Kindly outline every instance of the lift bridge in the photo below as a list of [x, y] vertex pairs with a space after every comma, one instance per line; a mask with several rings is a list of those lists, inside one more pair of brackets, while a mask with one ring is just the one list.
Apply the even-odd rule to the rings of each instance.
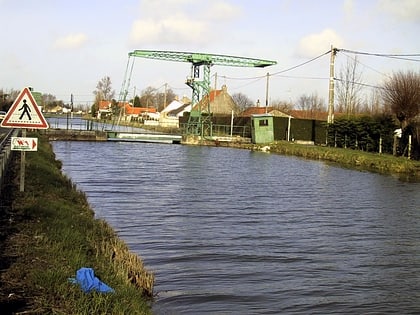
[[[187, 78], [186, 83], [192, 90], [192, 107], [185, 132], [186, 134], [204, 136], [212, 136], [212, 113], [210, 107], [210, 67], [214, 65], [244, 67], [257, 67], [262, 68], [267, 66], [276, 65], [276, 61], [265, 60], [241, 57], [200, 53], [165, 51], [137, 50], [130, 52], [123, 84], [120, 95], [120, 100], [125, 101], [129, 87], [134, 64], [135, 57], [181, 62], [187, 62], [191, 63], [191, 75]], [[200, 79], [200, 68], [203, 68], [203, 74]]]

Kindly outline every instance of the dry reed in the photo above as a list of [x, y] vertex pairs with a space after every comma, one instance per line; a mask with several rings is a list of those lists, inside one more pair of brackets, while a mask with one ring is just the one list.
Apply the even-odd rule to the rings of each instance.
[[142, 290], [145, 296], [152, 297], [155, 277], [153, 272], [147, 270], [141, 258], [129, 250], [128, 246], [117, 236], [112, 228], [104, 221], [100, 219], [100, 229], [108, 235], [103, 238], [99, 248], [97, 248], [97, 255], [109, 257], [116, 273], [127, 279], [127, 283], [133, 284], [138, 288]]

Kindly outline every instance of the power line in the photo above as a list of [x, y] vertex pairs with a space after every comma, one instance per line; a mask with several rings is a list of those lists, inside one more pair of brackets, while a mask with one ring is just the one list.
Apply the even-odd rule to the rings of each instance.
[[[332, 51], [330, 50], [322, 54], [304, 62], [277, 72], [269, 74], [269, 76], [278, 76], [283, 73], [290, 71], [303, 66], [316, 60], [330, 53]], [[265, 79], [267, 75], [262, 75], [264, 76], [247, 77], [243, 77], [239, 78], [239, 77], [234, 78], [236, 77], [220, 76], [226, 79], [237, 80], [248, 80]]]
[[367, 65], [363, 63], [358, 59], [355, 58], [357, 57], [352, 57], [349, 55], [344, 53], [344, 55], [348, 57], [348, 58], [352, 58], [352, 60], [364, 66], [364, 67], [368, 68], [377, 73], [383, 76], [388, 77], [390, 76], [377, 70], [372, 67]]
[[351, 53], [355, 54], [372, 56], [389, 58], [396, 59], [405, 60], [409, 61], [420, 62], [420, 59], [416, 59], [408, 58], [409, 57], [420, 57], [420, 54], [393, 54], [377, 53], [373, 53], [344, 49], [337, 49], [337, 51], [339, 51]]
[[230, 77], [225, 75], [221, 75], [217, 77], [222, 78], [230, 80], [257, 80], [261, 79], [266, 78], [266, 75], [261, 76], [247, 77]]
[[315, 80], [329, 80], [329, 78], [327, 77], [319, 77], [303, 76], [296, 76], [280, 75], [275, 76], [278, 77], [283, 78], [298, 79]]
[[290, 71], [307, 64], [316, 60], [326, 55], [331, 53], [331, 50], [328, 51], [318, 56], [300, 64], [294, 66], [280, 71], [272, 74], [270, 75], [274, 76], [278, 75], [282, 73]]
[[253, 84], [261, 80], [261, 79], [267, 77], [266, 76], [262, 77], [256, 78], [250, 82], [247, 83], [237, 87], [232, 88], [232, 90], [237, 90]]
[[338, 78], [334, 78], [335, 82], [336, 81], [344, 82], [356, 85], [360, 85], [360, 86], [372, 88], [384, 90], [385, 89], [384, 87], [372, 85], [359, 82], [346, 80]]

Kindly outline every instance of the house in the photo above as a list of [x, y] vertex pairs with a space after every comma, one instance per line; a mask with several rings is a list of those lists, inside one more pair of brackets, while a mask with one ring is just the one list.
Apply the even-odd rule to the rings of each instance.
[[159, 124], [163, 127], [172, 127], [179, 128], [179, 117], [183, 116], [185, 112], [191, 112], [191, 100], [184, 96], [180, 102], [177, 98], [174, 100], [166, 107], [160, 112]]
[[239, 112], [239, 108], [236, 104], [232, 98], [228, 93], [226, 85], [223, 85], [221, 90], [211, 90], [209, 94], [205, 96], [194, 106], [192, 110], [197, 110], [200, 108], [202, 112], [208, 112], [208, 102], [210, 102], [210, 110], [213, 116], [225, 116], [232, 115], [232, 110], [236, 116]]
[[159, 119], [159, 112], [158, 114], [155, 108], [135, 107], [131, 106], [128, 102], [124, 105], [123, 116], [125, 121], [135, 121], [139, 120], [145, 122], [149, 120], [150, 120], [154, 121]]
[[[118, 102], [117, 106], [123, 109], [121, 113], [125, 121], [139, 120], [146, 120], [150, 119], [157, 120], [159, 117], [157, 112], [155, 108], [134, 107], [128, 102]], [[100, 100], [99, 105], [97, 116], [98, 119], [104, 118], [108, 117], [112, 115], [112, 101]]]
[[110, 116], [112, 112], [111, 106], [112, 108], [112, 103], [111, 101], [101, 100], [98, 105], [97, 119], [102, 119]]
[[189, 112], [191, 109], [191, 100], [184, 95], [182, 99], [180, 100], [176, 98], [167, 106], [161, 111], [161, 115], [165, 117], [178, 117], [182, 116], [185, 112]]
[[49, 113], [54, 113], [54, 114], [58, 113], [62, 113], [63, 111], [63, 107], [58, 105], [57, 105], [53, 107], [48, 110]]

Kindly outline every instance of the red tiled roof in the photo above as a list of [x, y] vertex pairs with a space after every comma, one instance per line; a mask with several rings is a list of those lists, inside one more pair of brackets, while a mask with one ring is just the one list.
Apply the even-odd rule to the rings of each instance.
[[[124, 102], [119, 102], [117, 106], [122, 107], [124, 106], [126, 116], [127, 115], [138, 115], [144, 113], [156, 113], [156, 109], [154, 108], [135, 107], [131, 106], [128, 102], [122, 103]], [[110, 101], [103, 100], [99, 102], [99, 110], [107, 110], [111, 108], [112, 102]]]
[[99, 110], [105, 110], [110, 109], [112, 103], [111, 101], [101, 100], [99, 103]]
[[156, 113], [156, 109], [154, 108], [135, 107], [133, 107], [128, 104], [126, 104], [125, 107], [125, 114], [128, 115], [139, 115], [143, 113]]
[[271, 112], [274, 108], [272, 107], [250, 107], [246, 109], [241, 113], [240, 112], [240, 116], [247, 117], [251, 117], [249, 116], [263, 114]]
[[210, 96], [210, 102], [213, 102], [215, 98], [221, 94], [222, 92], [222, 90], [211, 90], [209, 94]]

